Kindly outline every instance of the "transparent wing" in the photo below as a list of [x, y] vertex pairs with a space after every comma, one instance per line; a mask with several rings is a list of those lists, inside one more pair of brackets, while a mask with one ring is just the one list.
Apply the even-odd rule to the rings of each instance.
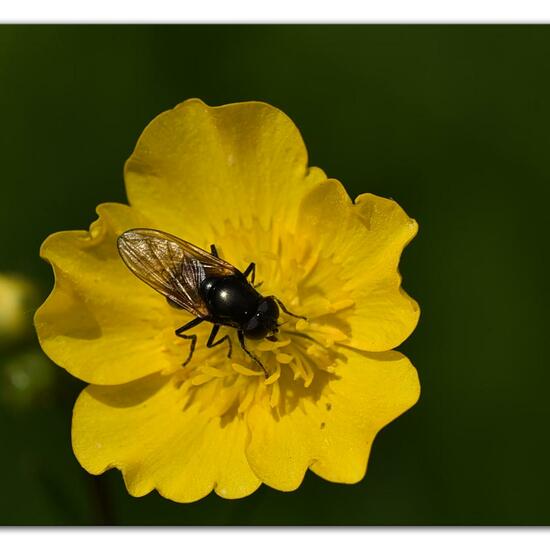
[[207, 317], [209, 313], [206, 305], [199, 292], [201, 283], [206, 277], [234, 275], [240, 273], [235, 267], [192, 244], [167, 233], [152, 229], [140, 228], [127, 231], [120, 235], [117, 242], [120, 255], [126, 265], [137, 277], [157, 291], [184, 309], [199, 317]]

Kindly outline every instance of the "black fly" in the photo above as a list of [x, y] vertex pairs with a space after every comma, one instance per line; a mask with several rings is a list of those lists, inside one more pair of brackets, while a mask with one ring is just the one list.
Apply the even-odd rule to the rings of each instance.
[[266, 338], [275, 342], [278, 329], [279, 306], [285, 313], [294, 317], [305, 319], [288, 311], [281, 301], [274, 296], [264, 297], [254, 288], [255, 264], [251, 263], [243, 273], [219, 257], [215, 245], [211, 245], [211, 254], [179, 238], [161, 231], [143, 228], [129, 230], [120, 235], [117, 242], [120, 255], [127, 267], [141, 280], [166, 297], [169, 304], [193, 314], [196, 318], [174, 331], [177, 336], [191, 340], [189, 355], [183, 365], [189, 364], [194, 351], [198, 336], [183, 334], [204, 321], [214, 323], [206, 347], [211, 348], [227, 340], [229, 357], [231, 357], [232, 345], [228, 334], [215, 341], [220, 326], [236, 327], [239, 342], [242, 348], [263, 370], [267, 378], [267, 371], [258, 358], [245, 347], [245, 338], [256, 340]]

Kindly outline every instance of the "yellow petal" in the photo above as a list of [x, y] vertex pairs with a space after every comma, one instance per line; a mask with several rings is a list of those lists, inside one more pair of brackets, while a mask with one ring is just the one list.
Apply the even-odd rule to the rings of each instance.
[[304, 403], [288, 414], [280, 415], [277, 408], [272, 408], [270, 404], [263, 401], [252, 406], [249, 412], [248, 419], [251, 435], [251, 440], [246, 450], [248, 461], [255, 474], [266, 484], [281, 491], [291, 491], [299, 487], [307, 470], [318, 456], [320, 444], [315, 424], [312, 420], [310, 414], [312, 407], [311, 403]]
[[261, 483], [249, 468], [244, 451], [248, 430], [240, 415], [218, 418], [200, 409], [200, 404], [196, 402], [185, 408], [181, 393], [167, 377], [156, 374], [140, 380], [118, 386], [90, 386], [81, 393], [74, 408], [72, 434], [74, 452], [81, 465], [92, 474], [99, 474], [114, 466], [122, 471], [128, 491], [134, 496], [143, 496], [155, 488], [163, 497], [179, 502], [192, 502], [204, 497], [214, 489], [220, 496], [231, 499], [244, 497], [255, 491]]
[[247, 456], [252, 469], [263, 482], [277, 489], [287, 491], [294, 490], [299, 486], [308, 467], [327, 480], [349, 483], [357, 482], [364, 476], [369, 453], [374, 438], [379, 430], [414, 404], [419, 397], [419, 384], [416, 371], [407, 358], [396, 352], [370, 353], [348, 350], [348, 362], [338, 367], [337, 376], [327, 376], [324, 386], [319, 386], [320, 375], [316, 374], [310, 393], [298, 396], [298, 403], [282, 413], [277, 409], [271, 410], [262, 403], [257, 403], [251, 408], [248, 419], [252, 438], [247, 448]]
[[326, 179], [320, 169], [308, 169], [307, 151], [297, 128], [285, 114], [270, 105], [259, 102], [236, 103], [219, 107], [209, 107], [198, 99], [186, 101], [175, 108], [158, 116], [147, 126], [125, 168], [125, 182], [130, 203], [148, 215], [158, 227], [203, 247], [207, 247], [211, 242], [212, 231], [225, 233], [225, 220], [230, 220], [234, 225], [259, 226], [277, 229], [280, 222], [291, 225], [297, 213], [300, 199], [314, 183]]
[[420, 387], [416, 370], [404, 355], [391, 351], [382, 353], [357, 352], [350, 355], [348, 363], [337, 370], [339, 378], [330, 384], [332, 394], [327, 396], [326, 402], [319, 404], [319, 421], [325, 425], [317, 424], [321, 439], [321, 447], [318, 460], [311, 468], [313, 472], [329, 481], [347, 483], [356, 483], [364, 477], [371, 445], [376, 435], [381, 429], [416, 403], [420, 394]]
[[[394, 201], [368, 194], [360, 196], [354, 206], [340, 183], [334, 180], [328, 180], [317, 185], [303, 201], [297, 231], [305, 240], [316, 241], [319, 252], [319, 260], [307, 283], [312, 288], [323, 289], [325, 299], [334, 305], [327, 308], [327, 313], [338, 310], [337, 306], [352, 300], [355, 304], [333, 319], [341, 319], [334, 326], [341, 329], [346, 327], [349, 334], [348, 344], [359, 349], [371, 351], [384, 351], [392, 349], [404, 341], [414, 329], [418, 321], [419, 311], [418, 304], [402, 290], [398, 264], [403, 248], [416, 235], [417, 225]], [[331, 323], [331, 317], [321, 320], [327, 324]]]
[[162, 297], [131, 274], [120, 258], [116, 244], [117, 235], [132, 227], [147, 225], [147, 221], [128, 206], [117, 204], [105, 204], [98, 207], [99, 220], [92, 224], [90, 231], [68, 231], [52, 234], [42, 245], [41, 256], [52, 265], [55, 277], [54, 290], [35, 315], [35, 325], [42, 348], [51, 359], [77, 377], [86, 381], [101, 384], [118, 384], [170, 367], [169, 359], [161, 351], [162, 328], [166, 328], [167, 318], [171, 313]]

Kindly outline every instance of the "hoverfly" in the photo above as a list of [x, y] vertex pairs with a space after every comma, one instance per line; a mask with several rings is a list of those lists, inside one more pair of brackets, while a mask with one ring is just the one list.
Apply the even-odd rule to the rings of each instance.
[[195, 318], [175, 331], [176, 336], [191, 340], [189, 354], [183, 365], [190, 363], [197, 341], [197, 336], [186, 332], [205, 321], [213, 324], [207, 343], [208, 349], [227, 342], [228, 348], [227, 357], [231, 357], [232, 345], [229, 333], [215, 341], [220, 325], [237, 328], [238, 340], [243, 351], [262, 368], [267, 378], [267, 371], [259, 359], [245, 346], [245, 338], [256, 340], [264, 338], [275, 342], [278, 329], [279, 307], [288, 315], [298, 318], [306, 318], [290, 312], [276, 296], [263, 297], [254, 287], [255, 275], [255, 262], [250, 263], [243, 273], [219, 257], [216, 246], [212, 243], [210, 253], [173, 235], [155, 229], [139, 228], [128, 230], [119, 236], [117, 242], [119, 254], [132, 273], [166, 298], [169, 304], [192, 314]]

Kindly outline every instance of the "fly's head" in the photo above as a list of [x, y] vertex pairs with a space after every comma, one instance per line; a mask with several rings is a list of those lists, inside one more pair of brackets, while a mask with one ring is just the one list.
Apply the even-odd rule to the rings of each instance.
[[270, 297], [261, 299], [255, 314], [243, 327], [243, 332], [245, 337], [254, 340], [259, 340], [265, 338], [273, 338], [278, 331], [278, 325], [277, 321], [279, 316], [279, 309], [274, 299]]

